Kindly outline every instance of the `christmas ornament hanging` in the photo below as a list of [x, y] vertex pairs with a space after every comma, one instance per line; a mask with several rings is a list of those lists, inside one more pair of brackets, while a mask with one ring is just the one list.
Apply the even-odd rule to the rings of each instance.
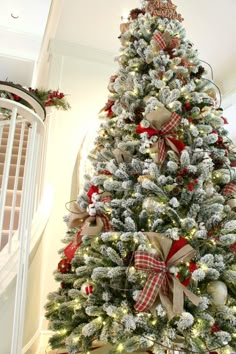
[[221, 306], [226, 304], [227, 300], [228, 292], [227, 287], [224, 282], [220, 281], [213, 281], [208, 284], [207, 289], [208, 294], [211, 295], [212, 303], [213, 304], [216, 306]]
[[81, 290], [80, 289], [81, 293], [84, 297], [88, 297], [91, 293], [93, 293], [94, 288], [92, 284], [88, 282], [85, 282], [83, 285], [82, 283]]
[[66, 258], [62, 259], [58, 264], [58, 270], [63, 274], [68, 273], [71, 269], [71, 265]]

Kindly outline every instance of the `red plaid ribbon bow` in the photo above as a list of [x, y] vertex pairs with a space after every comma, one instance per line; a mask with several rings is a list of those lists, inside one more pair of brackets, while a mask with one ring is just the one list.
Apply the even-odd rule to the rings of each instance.
[[236, 184], [232, 182], [228, 184], [223, 188], [222, 193], [223, 195], [228, 196], [232, 196], [236, 195]]
[[146, 271], [148, 274], [146, 282], [142, 291], [141, 292], [135, 305], [135, 309], [138, 311], [153, 310], [158, 300], [163, 305], [167, 312], [168, 318], [171, 319], [176, 315], [182, 313], [184, 308], [184, 294], [196, 307], [199, 303], [199, 298], [180, 282], [178, 278], [170, 272], [171, 267], [175, 267], [183, 263], [191, 260], [195, 253], [194, 249], [189, 245], [186, 240], [182, 237], [174, 242], [161, 234], [149, 232], [150, 233], [145, 233], [154, 248], [158, 253], [153, 255], [147, 252], [141, 251], [135, 252], [135, 267], [137, 270]]
[[140, 124], [135, 131], [139, 134], [146, 132], [148, 133], [149, 137], [156, 135], [159, 137], [158, 142], [151, 148], [152, 152], [158, 152], [158, 161], [161, 165], [165, 160], [167, 152], [167, 146], [168, 146], [174, 151], [178, 154], [185, 149], [185, 147], [184, 143], [176, 139], [176, 134], [172, 131], [180, 124], [181, 118], [179, 115], [174, 112], [170, 115], [170, 120], [161, 126], [162, 127], [158, 130], [151, 128], [143, 128]]
[[164, 295], [168, 296], [168, 274], [169, 270], [165, 262], [159, 260], [156, 255], [149, 254], [148, 252], [142, 251], [136, 251], [135, 254], [135, 267], [137, 270], [148, 271], [150, 272], [143, 290], [138, 299], [134, 307], [139, 312], [147, 310], [151, 308], [155, 301], [160, 290]]
[[162, 35], [159, 33], [155, 34], [152, 38], [152, 39], [158, 47], [161, 50], [165, 49], [167, 45], [167, 44], [164, 39]]
[[171, 115], [171, 120], [163, 125], [158, 133], [159, 137], [158, 142], [158, 151], [159, 157], [158, 159], [161, 164], [163, 163], [166, 157], [166, 145], [170, 146], [172, 150], [178, 153], [178, 154], [183, 150], [185, 149], [185, 145], [180, 141], [176, 139], [176, 134], [173, 133], [173, 130], [180, 124], [181, 118], [179, 115], [174, 112]]

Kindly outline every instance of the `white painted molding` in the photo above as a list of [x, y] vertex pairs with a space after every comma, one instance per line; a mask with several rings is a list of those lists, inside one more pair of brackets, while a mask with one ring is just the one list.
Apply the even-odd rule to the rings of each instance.
[[236, 105], [236, 89], [232, 91], [223, 96], [222, 103], [222, 107], [225, 109], [229, 108], [235, 105]]
[[32, 87], [39, 87], [48, 88], [48, 83], [49, 75], [48, 75], [50, 67], [50, 60], [49, 45], [50, 41], [55, 37], [62, 10], [62, 0], [52, 0], [50, 8], [46, 27], [42, 42], [40, 51], [38, 59], [36, 64], [32, 81]]
[[54, 39], [50, 41], [49, 50], [50, 54], [54, 55], [58, 55], [79, 58], [85, 60], [89, 60], [89, 61], [102, 63], [108, 65], [115, 65], [113, 64], [114, 60], [114, 57], [118, 55], [118, 53], [115, 53], [95, 48], [87, 46], [81, 45], [77, 43], [68, 42], [56, 39]]

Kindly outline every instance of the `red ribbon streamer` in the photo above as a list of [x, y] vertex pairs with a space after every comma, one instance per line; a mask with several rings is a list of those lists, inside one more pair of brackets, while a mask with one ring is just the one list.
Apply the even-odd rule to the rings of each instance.
[[94, 186], [91, 186], [87, 193], [87, 195], [89, 199], [89, 202], [91, 205], [92, 201], [92, 196], [94, 193], [98, 193], [99, 192], [99, 188], [98, 187], [93, 185]]
[[81, 237], [82, 227], [78, 232], [76, 236], [74, 241], [69, 244], [64, 250], [64, 253], [67, 258], [69, 262], [71, 262], [74, 256], [76, 251], [81, 244], [82, 242], [82, 235]]
[[[76, 251], [81, 244], [82, 242], [82, 235], [81, 234], [85, 225], [85, 223], [84, 223], [81, 228], [76, 235], [74, 241], [73, 241], [64, 249], [64, 253], [67, 258], [69, 262], [71, 262], [74, 256]], [[108, 217], [107, 216], [102, 214], [98, 216], [102, 219], [104, 226], [104, 231], [107, 232], [111, 230], [111, 229]]]

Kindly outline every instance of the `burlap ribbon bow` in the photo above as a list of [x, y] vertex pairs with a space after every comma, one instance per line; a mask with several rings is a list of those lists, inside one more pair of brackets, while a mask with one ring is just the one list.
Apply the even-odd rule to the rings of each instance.
[[80, 227], [80, 228], [73, 241], [64, 249], [64, 253], [68, 260], [71, 262], [74, 256], [76, 251], [82, 242], [82, 236], [89, 236], [94, 237], [98, 235], [103, 231], [110, 231], [110, 226], [109, 219], [105, 215], [101, 214], [93, 217], [89, 216], [88, 212], [84, 211], [79, 207], [78, 203], [74, 203], [74, 211], [70, 214], [70, 218], [67, 224], [69, 228], [73, 228]]
[[141, 311], [154, 310], [159, 300], [167, 311], [168, 318], [171, 319], [176, 315], [181, 314], [184, 308], [184, 293], [192, 303], [197, 306], [200, 299], [186, 287], [182, 285], [178, 278], [170, 272], [170, 268], [191, 260], [195, 253], [194, 249], [182, 238], [178, 241], [173, 242], [168, 238], [163, 235], [155, 233], [145, 233], [153, 247], [156, 249], [157, 253], [155, 255], [142, 251], [135, 252], [135, 269], [149, 272], [149, 274], [144, 287], [135, 305], [135, 309], [140, 312]]

